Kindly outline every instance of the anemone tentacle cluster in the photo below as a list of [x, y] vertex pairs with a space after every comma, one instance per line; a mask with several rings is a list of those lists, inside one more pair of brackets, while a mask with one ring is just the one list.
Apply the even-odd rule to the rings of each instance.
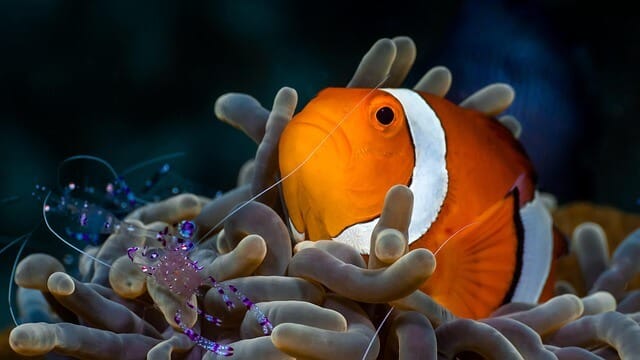
[[[57, 354], [81, 359], [209, 359], [224, 358], [247, 359], [434, 359], [439, 358], [540, 359], [609, 358], [632, 359], [640, 353], [640, 295], [626, 286], [640, 271], [640, 229], [625, 237], [609, 258], [605, 231], [596, 223], [581, 224], [572, 234], [571, 252], [586, 291], [578, 291], [567, 281], [557, 283], [556, 296], [541, 304], [507, 303], [489, 317], [477, 320], [460, 318], [418, 289], [437, 267], [433, 253], [425, 249], [407, 250], [407, 236], [414, 196], [408, 186], [393, 186], [386, 195], [382, 215], [371, 235], [370, 254], [366, 261], [355, 248], [330, 240], [294, 242], [281, 213], [277, 184], [278, 138], [295, 110], [297, 99], [296, 91], [286, 87], [277, 92], [271, 112], [265, 109], [254, 99], [244, 94], [225, 94], [215, 103], [216, 116], [245, 132], [258, 146], [256, 156], [240, 172], [237, 187], [212, 200], [193, 194], [180, 194], [133, 210], [123, 221], [151, 234], [181, 234], [195, 241], [187, 256], [180, 252], [167, 252], [163, 263], [153, 269], [175, 277], [148, 276], [133, 261], [149, 243], [136, 232], [115, 231], [93, 254], [100, 263], [85, 255], [79, 272], [89, 279], [81, 282], [68, 274], [58, 260], [47, 254], [32, 254], [21, 261], [14, 276], [23, 296], [39, 296], [47, 301], [33, 301], [31, 306], [50, 314], [50, 322], [23, 323], [12, 330], [9, 341], [13, 351], [25, 355]], [[379, 39], [366, 54], [348, 87], [400, 86], [415, 60], [415, 47], [410, 38]], [[482, 89], [460, 105], [496, 115], [509, 106], [514, 93], [507, 85], [495, 84]], [[450, 87], [451, 75], [446, 68], [438, 67], [426, 73], [415, 88], [443, 97]], [[512, 116], [498, 118], [517, 137], [521, 127]], [[177, 292], [178, 284], [186, 284], [188, 291]], [[201, 283], [207, 287], [201, 296], [196, 289]], [[185, 279], [176, 269], [190, 272]], [[237, 296], [221, 296], [227, 289]]]

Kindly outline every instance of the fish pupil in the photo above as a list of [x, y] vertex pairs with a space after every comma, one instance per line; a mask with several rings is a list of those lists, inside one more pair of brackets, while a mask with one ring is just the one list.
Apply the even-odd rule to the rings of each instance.
[[376, 114], [376, 118], [379, 123], [383, 125], [388, 125], [392, 122], [394, 118], [394, 114], [393, 110], [389, 107], [385, 106], [377, 110]]

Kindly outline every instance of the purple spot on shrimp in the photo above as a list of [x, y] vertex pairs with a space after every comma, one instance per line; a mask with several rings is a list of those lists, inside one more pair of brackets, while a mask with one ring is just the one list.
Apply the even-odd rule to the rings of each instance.
[[199, 337], [191, 328], [186, 328], [184, 331], [185, 334], [193, 341], [197, 341]]
[[191, 265], [196, 271], [200, 271], [204, 269], [204, 266], [199, 266], [197, 261], [193, 261], [192, 263], [191, 261]]
[[132, 262], [133, 260], [133, 254], [140, 249], [136, 246], [134, 246], [127, 249], [127, 255]]
[[250, 308], [254, 305], [253, 304], [248, 298], [244, 297], [241, 299], [243, 304], [248, 308]]
[[221, 326], [222, 324], [222, 320], [218, 318], [208, 314], [204, 314], [205, 320], [207, 320], [209, 322], [213, 323], [217, 326]]
[[184, 238], [188, 239], [192, 238], [195, 232], [196, 226], [194, 222], [186, 220], [183, 221], [179, 223], [179, 234]]
[[86, 212], [82, 212], [80, 216], [80, 225], [83, 226], [83, 227], [87, 225], [88, 221], [87, 215]]
[[184, 243], [180, 245], [179, 249], [183, 251], [188, 251], [192, 249], [193, 249], [194, 245], [191, 241]]

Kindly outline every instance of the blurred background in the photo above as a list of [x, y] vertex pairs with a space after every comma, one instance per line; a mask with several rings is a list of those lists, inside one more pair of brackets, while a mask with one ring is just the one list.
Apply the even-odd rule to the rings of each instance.
[[[189, 189], [208, 196], [233, 188], [239, 167], [254, 154], [256, 147], [244, 134], [216, 120], [212, 109], [216, 98], [227, 92], [250, 93], [268, 109], [277, 90], [285, 85], [297, 89], [300, 99], [299, 108], [325, 86], [345, 86], [366, 50], [380, 37], [412, 36], [419, 53], [406, 85], [410, 88], [431, 66], [446, 65], [453, 71], [453, 85], [448, 98], [457, 102], [491, 82], [508, 82], [516, 89], [516, 100], [508, 112], [518, 117], [523, 126], [522, 141], [538, 170], [541, 189], [556, 195], [561, 203], [586, 200], [640, 213], [640, 127], [636, 118], [640, 108], [640, 46], [637, 41], [640, 27], [630, 8], [558, 1], [422, 1], [408, 6], [397, 1], [381, 5], [326, 1], [136, 1], [114, 0], [98, 2], [50, 0], [0, 1], [0, 203], [0, 234], [4, 244], [40, 225], [39, 201], [31, 195], [36, 185], [55, 186], [58, 166], [66, 157], [85, 153], [105, 159], [119, 172], [148, 160], [179, 152], [184, 155], [171, 161], [172, 183], [166, 186]], [[55, 240], [38, 231], [26, 248], [26, 252], [61, 248]], [[16, 247], [0, 255], [3, 280], [7, 285]], [[162, 162], [130, 172], [131, 184], [148, 179]], [[3, 311], [2, 324], [10, 323]]]

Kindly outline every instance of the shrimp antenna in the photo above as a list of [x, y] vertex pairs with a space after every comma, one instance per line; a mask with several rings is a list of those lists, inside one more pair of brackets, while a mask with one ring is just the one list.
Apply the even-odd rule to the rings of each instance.
[[176, 152], [160, 156], [150, 159], [129, 167], [121, 172], [121, 176], [123, 176], [133, 172], [141, 168], [151, 164], [167, 160], [175, 159], [176, 158], [185, 156], [187, 152]]
[[8, 249], [32, 233], [28, 233], [23, 235], [22, 235], [17, 238], [13, 240], [2, 248], [1, 250], [0, 248], [0, 254], [1, 254]]
[[20, 247], [16, 256], [16, 258], [13, 264], [9, 280], [8, 295], [8, 300], [9, 310], [12, 320], [17, 327], [19, 325], [16, 317], [14, 311], [12, 304], [12, 295], [13, 281], [19, 260], [26, 245], [32, 233], [30, 232], [26, 234], [19, 237], [13, 241], [1, 250], [0, 249], [0, 253], [7, 249], [16, 243], [24, 239], [23, 243]]
[[479, 223], [477, 222], [473, 222], [464, 226], [458, 230], [443, 242], [433, 253], [434, 256], [438, 254], [446, 244], [458, 234], [467, 228], [473, 225]]
[[259, 192], [244, 203], [233, 210], [223, 218], [200, 238], [199, 241], [205, 238], [213, 232], [228, 219], [243, 208], [249, 203], [255, 200], [282, 183], [296, 172], [310, 160], [337, 130], [365, 100], [387, 80], [391, 76], [388, 74], [361, 99], [327, 134], [292, 171], [271, 185]]
[[100, 163], [106, 166], [111, 173], [113, 174], [115, 180], [116, 179], [118, 178], [118, 175], [114, 168], [105, 160], [96, 156], [88, 155], [80, 154], [82, 155], [77, 155], [69, 157], [65, 159], [59, 164], [58, 169], [58, 179], [60, 176], [60, 170], [63, 164], [75, 160], [83, 159], [86, 160], [92, 160]]
[[388, 311], [385, 316], [381, 322], [378, 326], [369, 343], [362, 357], [362, 360], [365, 360], [375, 340], [382, 328], [384, 324], [387, 320], [395, 308], [393, 305]]

